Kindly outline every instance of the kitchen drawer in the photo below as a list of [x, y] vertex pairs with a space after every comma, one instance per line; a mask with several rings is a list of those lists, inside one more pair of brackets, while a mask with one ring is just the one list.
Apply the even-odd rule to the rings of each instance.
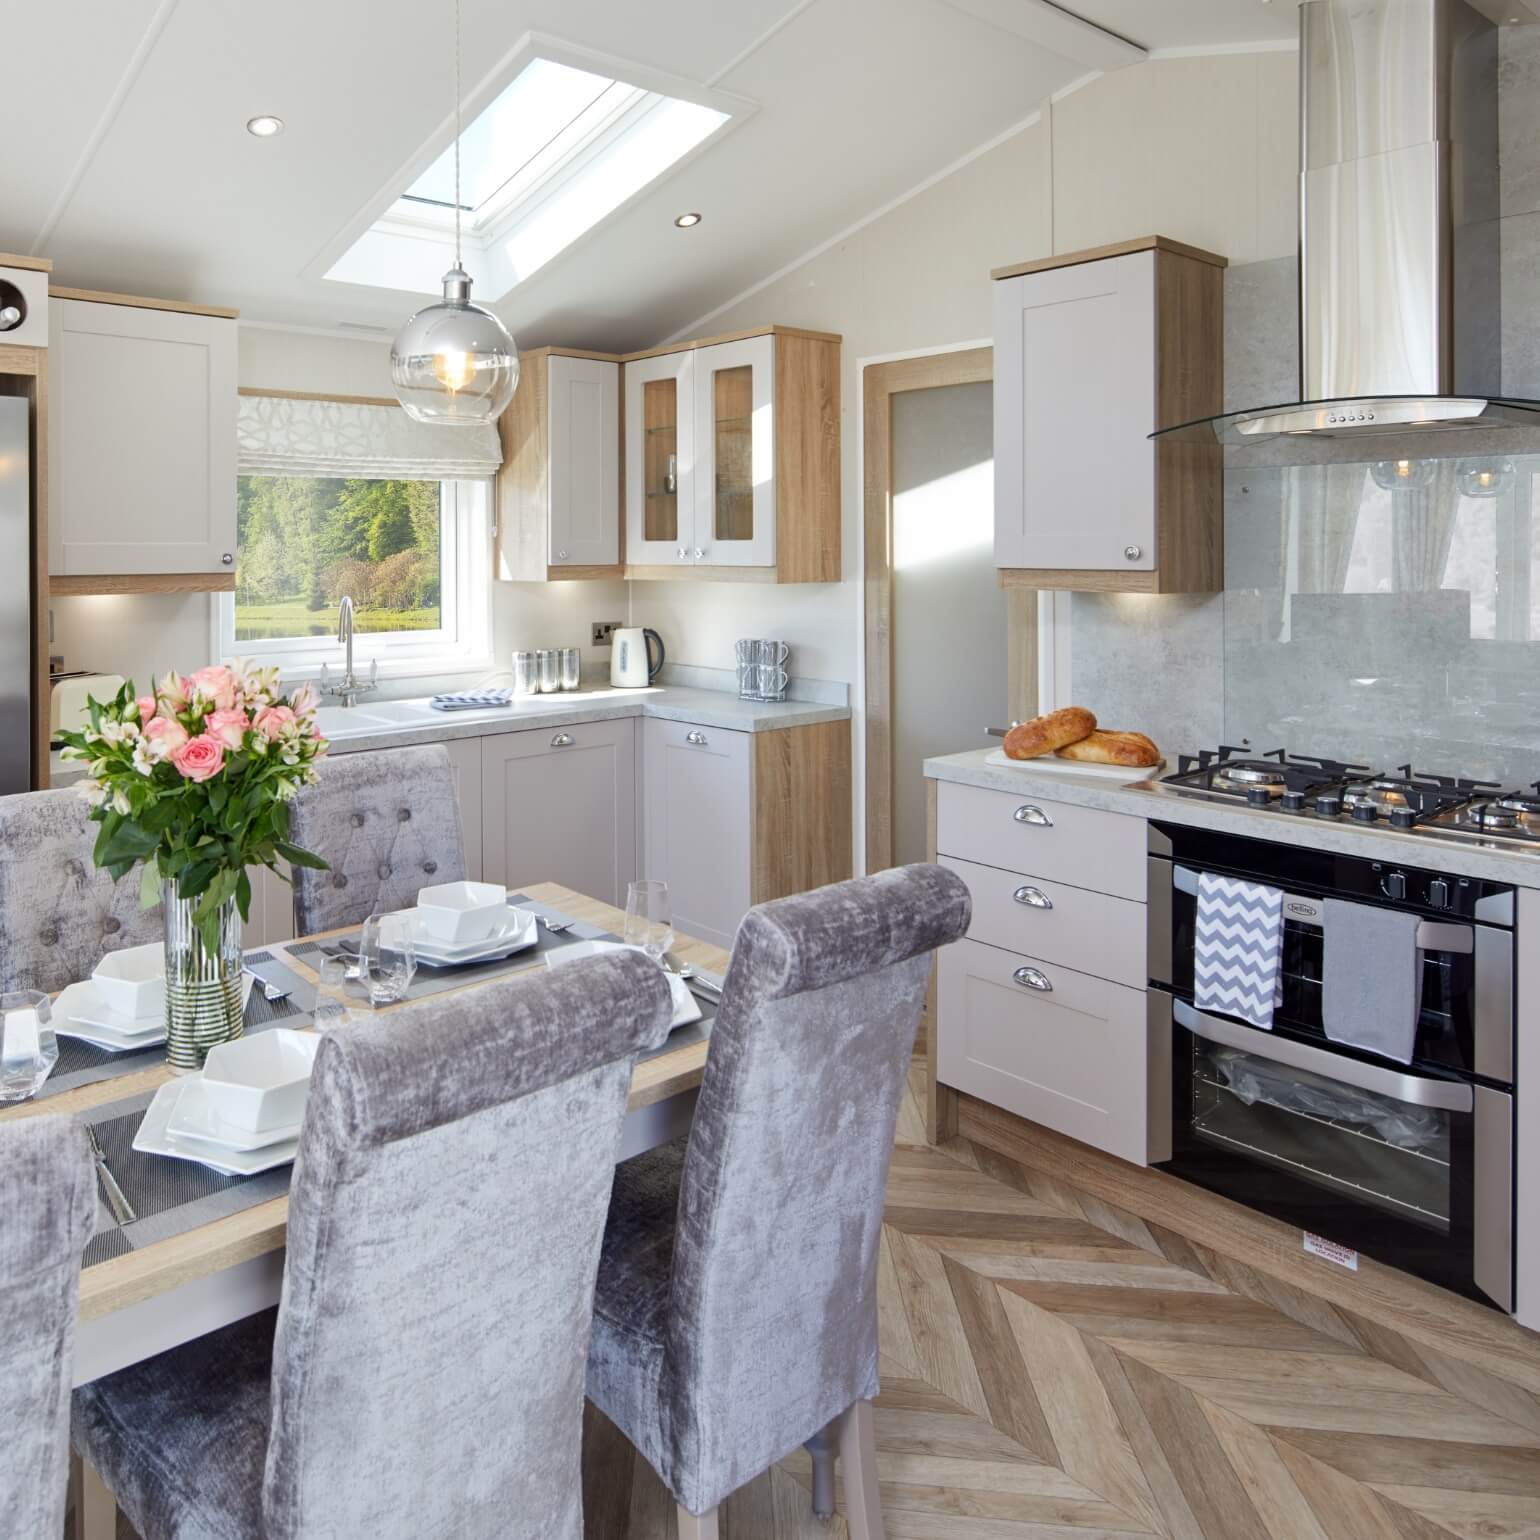
[[968, 936], [977, 941], [1044, 960], [1142, 990], [1147, 981], [1146, 944], [1147, 909], [1143, 904], [1066, 884], [941, 856], [938, 863], [956, 872], [968, 885], [973, 901], [973, 914]]
[[938, 784], [938, 853], [1052, 881], [1063, 882], [1142, 903], [1146, 896], [1146, 820], [1046, 799], [1039, 796], [943, 782]]
[[1148, 1024], [1145, 992], [966, 939], [942, 950], [938, 957], [937, 1078], [943, 1084], [1139, 1165], [1148, 1164]]

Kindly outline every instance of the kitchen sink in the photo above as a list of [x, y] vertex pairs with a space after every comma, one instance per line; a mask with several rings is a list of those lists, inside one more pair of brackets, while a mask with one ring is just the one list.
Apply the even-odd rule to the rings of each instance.
[[329, 739], [341, 738], [358, 733], [379, 731], [401, 725], [401, 719], [381, 714], [378, 708], [323, 706], [316, 713], [317, 724], [323, 736]]

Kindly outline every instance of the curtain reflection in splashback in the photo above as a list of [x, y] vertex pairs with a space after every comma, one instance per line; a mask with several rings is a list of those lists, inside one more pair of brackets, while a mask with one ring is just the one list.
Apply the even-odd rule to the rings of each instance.
[[1233, 467], [1226, 470], [1225, 721], [1227, 741], [1330, 755], [1387, 767], [1411, 759], [1421, 771], [1469, 774], [1513, 784], [1540, 781], [1540, 455]]

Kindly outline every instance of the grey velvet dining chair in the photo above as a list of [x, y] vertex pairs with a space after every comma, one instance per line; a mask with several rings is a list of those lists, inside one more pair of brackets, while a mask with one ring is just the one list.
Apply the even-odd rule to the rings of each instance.
[[89, 805], [78, 789], [59, 789], [0, 797], [0, 990], [33, 989], [51, 993], [90, 975], [103, 953], [163, 938], [163, 918], [159, 910], [140, 910], [138, 875], [115, 885], [108, 873], [96, 869], [91, 856], [99, 827], [88, 819]]
[[292, 872], [295, 934], [303, 936], [363, 922], [373, 912], [411, 907], [423, 886], [462, 880], [466, 875], [463, 831], [454, 770], [445, 746], [436, 744], [326, 756], [317, 765], [318, 782], [302, 790], [291, 805], [291, 842], [322, 856], [330, 865], [325, 871], [297, 867]]
[[40, 1115], [0, 1129], [0, 1305], [5, 1315], [0, 1344], [0, 1533], [58, 1540], [64, 1529], [69, 1458], [69, 1409], [81, 1255], [93, 1229], [96, 1213], [96, 1179], [84, 1132], [68, 1118]]
[[833, 1512], [833, 1444], [845, 1464], [846, 1507], [853, 1540], [881, 1540], [871, 1402], [877, 1391], [876, 1271], [886, 1175], [934, 950], [962, 936], [972, 913], [967, 889], [956, 875], [938, 866], [916, 864], [751, 909], [738, 931], [689, 1137], [627, 1162], [619, 1170], [602, 1252], [588, 1374], [588, 1396], [655, 1468], [679, 1505], [680, 1540], [714, 1540], [723, 1499], [805, 1442], [814, 1450], [815, 1509]]
[[83, 1387], [74, 1399], [74, 1442], [145, 1540], [581, 1540], [580, 1454], [584, 1368], [597, 1259], [636, 1054], [667, 1036], [672, 1000], [661, 970], [636, 954], [612, 954], [419, 1002], [332, 1030], [318, 1050], [291, 1188], [284, 1281], [278, 1308]]

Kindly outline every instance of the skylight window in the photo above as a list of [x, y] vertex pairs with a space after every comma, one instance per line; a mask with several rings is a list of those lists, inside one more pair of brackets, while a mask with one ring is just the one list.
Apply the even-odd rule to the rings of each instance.
[[[529, 57], [501, 92], [465, 129], [461, 146], [461, 205], [466, 263], [483, 302], [501, 298], [729, 122], [730, 113], [542, 56]], [[434, 293], [453, 257], [454, 149], [452, 143], [331, 266], [324, 276], [339, 281]]]

